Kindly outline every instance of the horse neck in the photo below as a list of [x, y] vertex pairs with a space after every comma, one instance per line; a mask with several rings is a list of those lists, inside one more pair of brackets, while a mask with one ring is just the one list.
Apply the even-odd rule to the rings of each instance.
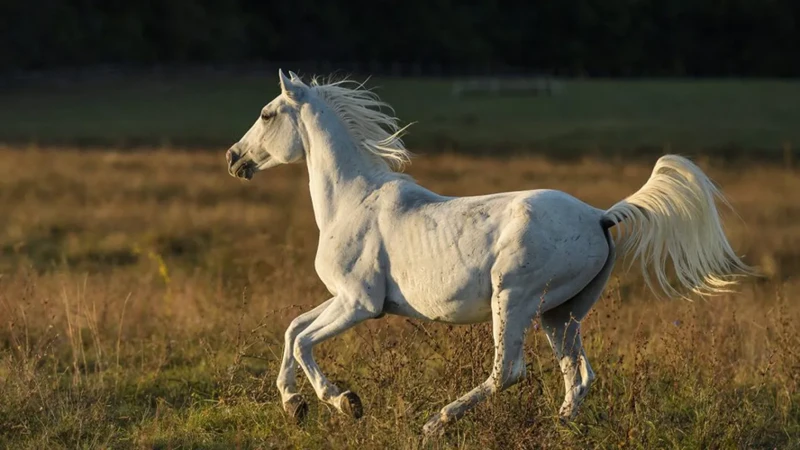
[[307, 134], [306, 155], [309, 177], [309, 186], [317, 225], [321, 231], [332, 221], [338, 211], [351, 211], [357, 206], [386, 179], [387, 171], [371, 160], [360, 150], [343, 123], [332, 111], [312, 108], [306, 108], [301, 115]]

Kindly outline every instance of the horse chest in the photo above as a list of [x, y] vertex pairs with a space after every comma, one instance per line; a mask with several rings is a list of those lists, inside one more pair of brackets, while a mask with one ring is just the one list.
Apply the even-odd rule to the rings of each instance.
[[365, 278], [373, 272], [378, 263], [377, 259], [379, 247], [376, 236], [369, 232], [369, 227], [350, 224], [350, 226], [340, 226], [328, 231], [321, 232], [315, 260], [315, 269], [320, 279], [331, 292], [335, 293], [337, 284], [349, 279]]

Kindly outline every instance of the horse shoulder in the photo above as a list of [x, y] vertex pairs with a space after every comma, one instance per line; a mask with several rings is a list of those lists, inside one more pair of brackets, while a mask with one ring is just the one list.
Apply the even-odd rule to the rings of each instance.
[[420, 190], [413, 188], [418, 185], [400, 179], [386, 184], [368, 196], [355, 208], [340, 212], [331, 225], [320, 231], [319, 242], [315, 263], [318, 274], [335, 272], [337, 275], [341, 273], [351, 273], [359, 259], [379, 262], [382, 243], [379, 224], [389, 215], [388, 220], [395, 223], [398, 221], [391, 214], [411, 208], [416, 201]]
[[339, 220], [334, 221], [330, 226], [320, 232], [315, 262], [315, 269], [319, 277], [332, 293], [342, 290], [337, 286], [354, 282], [360, 279], [367, 283], [379, 273], [379, 256], [381, 246], [379, 236], [375, 231], [374, 220], [374, 214], [370, 214], [366, 211], [351, 211], [341, 214]]

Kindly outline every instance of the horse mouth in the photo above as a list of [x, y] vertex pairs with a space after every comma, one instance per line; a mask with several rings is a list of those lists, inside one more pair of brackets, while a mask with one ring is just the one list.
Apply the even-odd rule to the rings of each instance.
[[251, 180], [256, 170], [255, 163], [249, 162], [242, 165], [237, 171], [237, 177], [247, 180]]
[[238, 167], [232, 170], [232, 175], [239, 179], [250, 180], [252, 179], [254, 174], [256, 171], [256, 165], [251, 161], [246, 161], [239, 164]]

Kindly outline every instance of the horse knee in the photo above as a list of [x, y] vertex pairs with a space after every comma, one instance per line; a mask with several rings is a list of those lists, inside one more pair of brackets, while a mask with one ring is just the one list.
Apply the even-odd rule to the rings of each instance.
[[292, 352], [295, 359], [302, 364], [304, 358], [308, 353], [310, 349], [311, 343], [309, 338], [300, 334], [295, 337], [292, 347]]
[[299, 317], [292, 320], [286, 330], [284, 336], [286, 344], [292, 347], [294, 346], [294, 342], [299, 333], [304, 329], [304, 324]]

